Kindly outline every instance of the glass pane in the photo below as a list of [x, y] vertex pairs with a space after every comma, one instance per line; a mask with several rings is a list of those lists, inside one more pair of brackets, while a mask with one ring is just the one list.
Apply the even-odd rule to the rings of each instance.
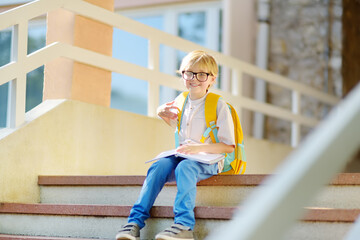
[[223, 24], [223, 12], [220, 8], [219, 13], [219, 29], [220, 27], [219, 32], [219, 42], [218, 51], [221, 52], [222, 52], [222, 42], [223, 38], [222, 40]]
[[0, 86], [0, 128], [2, 128], [6, 127], [7, 112], [8, 96], [8, 83], [1, 85]]
[[[113, 73], [112, 76], [111, 107], [140, 114], [147, 115], [147, 107], [148, 85], [147, 81], [132, 78], [121, 74]], [[135, 64], [145, 67], [148, 67], [148, 40], [144, 38], [131, 34], [115, 28], [113, 35], [113, 57]], [[163, 27], [163, 16], [152, 16], [148, 17], [136, 18], [136, 20], [150, 26], [161, 30]]]
[[29, 54], [37, 50], [38, 50], [46, 45], [46, 26], [42, 24], [39, 24], [35, 25], [30, 25], [28, 32], [28, 54]]
[[4, 31], [0, 31], [0, 66], [2, 66], [10, 62], [10, 54], [12, 33], [11, 30], [2, 30]]
[[38, 105], [42, 102], [43, 96], [43, 92], [44, 72], [44, 66], [42, 66], [32, 71], [27, 74], [26, 91], [26, 112], [30, 110]]
[[[42, 66], [32, 71], [27, 74], [26, 93], [26, 111], [28, 111], [35, 107], [41, 103], [43, 98], [43, 93], [44, 71], [44, 66]], [[28, 54], [29, 54], [46, 46], [46, 25], [42, 24], [35, 24], [30, 26], [28, 32]]]
[[163, 16], [149, 16], [147, 17], [141, 17], [135, 18], [133, 19], [147, 25], [160, 30], [163, 30]]
[[[164, 45], [160, 45], [160, 66], [163, 66], [160, 70], [161, 72], [178, 77], [174, 80], [180, 83], [182, 83], [183, 82], [180, 74], [177, 73], [178, 68], [179, 70], [180, 63], [177, 56], [179, 54], [177, 50], [174, 48]], [[175, 97], [180, 93], [176, 90], [168, 87], [162, 86], [160, 86], [160, 90], [159, 99], [160, 104], [167, 102], [173, 101]], [[174, 81], [173, 79], [169, 79], [168, 81]]]
[[111, 102], [111, 108], [127, 111], [144, 115], [148, 115], [147, 114], [148, 83], [145, 81], [133, 78], [120, 74], [112, 73], [112, 79]]
[[198, 44], [205, 46], [206, 40], [205, 12], [201, 12], [183, 13], [178, 15], [178, 36]]
[[145, 67], [147, 67], [147, 39], [138, 36], [121, 30], [114, 27], [113, 36], [113, 57], [118, 59], [138, 65]]
[[[11, 30], [2, 30], [4, 31], [0, 31], [0, 66], [2, 66], [9, 63], [10, 61], [11, 38], [12, 32], [11, 34]], [[2, 128], [6, 127], [7, 110], [8, 98], [8, 83], [1, 85], [0, 86], [0, 128]]]
[[160, 105], [164, 104], [164, 103], [173, 101], [181, 92], [165, 86], [160, 86], [160, 90], [159, 101]]
[[[178, 36], [203, 46], [205, 46], [206, 42], [206, 15], [204, 11], [203, 11], [198, 12], [184, 13], [178, 15]], [[181, 62], [183, 58], [187, 53], [181, 51], [177, 51], [177, 69], [179, 69]]]
[[[144, 38], [138, 36], [121, 30], [117, 28], [114, 28], [113, 37], [113, 57], [132, 63], [145, 67], [147, 67], [148, 59], [148, 40]], [[156, 28], [162, 29], [162, 16], [154, 16], [152, 17], [136, 18], [135, 20]]]

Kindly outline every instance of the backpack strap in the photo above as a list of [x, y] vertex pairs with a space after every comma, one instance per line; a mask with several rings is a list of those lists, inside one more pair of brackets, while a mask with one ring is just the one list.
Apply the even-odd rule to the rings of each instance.
[[177, 126], [175, 132], [175, 144], [176, 148], [179, 147], [179, 134], [182, 120], [184, 107], [185, 106], [188, 99], [188, 95], [189, 93], [188, 91], [186, 92], [182, 92], [175, 100], [175, 105], [179, 107], [180, 111], [178, 113], [178, 117]]
[[244, 142], [242, 128], [240, 122], [240, 120], [234, 108], [229, 104], [228, 104], [233, 120], [235, 132], [234, 131], [235, 137], [236, 140], [237, 138], [237, 146], [235, 149], [235, 160], [230, 164], [235, 174], [242, 174], [245, 172], [246, 166], [246, 159], [244, 147]]
[[207, 128], [202, 137], [200, 141], [200, 142], [204, 143], [206, 139], [210, 136], [211, 139], [213, 143], [219, 142], [217, 135], [217, 130], [218, 130], [216, 126], [217, 118], [216, 109], [217, 111], [217, 105], [218, 101], [221, 96], [217, 94], [213, 93], [208, 93], [205, 100], [205, 119], [207, 127]]

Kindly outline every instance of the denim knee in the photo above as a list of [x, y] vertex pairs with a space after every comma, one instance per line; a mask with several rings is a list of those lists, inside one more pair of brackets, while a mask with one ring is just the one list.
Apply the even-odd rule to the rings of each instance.
[[178, 165], [175, 170], [175, 175], [177, 176], [180, 174], [190, 177], [190, 176], [195, 178], [197, 182], [201, 180], [205, 179], [217, 174], [217, 168], [218, 170], [217, 164], [209, 165], [190, 160], [182, 160]]
[[197, 165], [197, 162], [195, 162], [191, 160], [184, 159], [184, 160], [180, 162], [177, 166], [175, 170], [175, 176], [178, 176], [179, 174], [193, 177], [197, 177], [197, 174], [198, 176], [200, 170]]
[[166, 181], [174, 181], [174, 171], [178, 163], [179, 162], [175, 160], [177, 159], [169, 158], [162, 158], [152, 164], [148, 171], [148, 176], [150, 175], [154, 175], [158, 177], [160, 177], [160, 176], [166, 179]]

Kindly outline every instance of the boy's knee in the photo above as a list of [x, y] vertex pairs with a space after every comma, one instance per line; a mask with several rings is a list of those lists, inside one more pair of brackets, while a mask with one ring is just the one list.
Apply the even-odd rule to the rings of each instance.
[[166, 172], [174, 168], [173, 163], [170, 159], [164, 158], [162, 159], [160, 159], [154, 163], [153, 163], [149, 169], [149, 173], [151, 171], [156, 171]]
[[151, 167], [156, 168], [161, 168], [166, 167], [170, 165], [171, 165], [171, 161], [170, 160], [166, 158], [161, 158], [163, 159], [160, 159], [154, 163], [153, 163]]
[[179, 163], [175, 170], [175, 172], [179, 173], [180, 172], [192, 172], [196, 173], [198, 172], [197, 163], [194, 161], [185, 159]]

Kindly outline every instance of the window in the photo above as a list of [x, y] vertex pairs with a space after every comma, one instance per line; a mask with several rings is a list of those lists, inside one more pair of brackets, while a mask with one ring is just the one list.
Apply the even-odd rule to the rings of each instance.
[[[118, 13], [158, 29], [181, 37], [211, 49], [218, 51], [221, 49], [221, 2], [208, 2], [206, 3], [196, 3], [180, 5], [173, 8], [163, 7], [140, 9], [125, 11], [119, 11]], [[144, 81], [117, 74], [113, 74], [111, 103], [111, 107], [123, 110], [147, 115], [147, 83]], [[113, 56], [120, 59], [142, 66], [147, 67], [147, 40], [121, 31], [122, 30], [114, 29], [113, 46]], [[160, 71], [169, 74], [175, 75], [182, 59], [185, 53], [176, 50], [167, 46], [160, 46]], [[172, 100], [178, 94], [175, 90], [164, 87], [160, 87], [160, 104]]]

